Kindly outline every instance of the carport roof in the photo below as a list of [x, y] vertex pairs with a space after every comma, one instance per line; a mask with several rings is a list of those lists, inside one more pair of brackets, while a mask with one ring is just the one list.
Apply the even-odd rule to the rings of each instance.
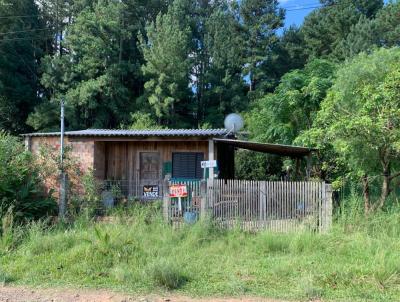
[[239, 148], [255, 151], [266, 153], [292, 157], [300, 157], [307, 156], [318, 149], [309, 148], [305, 147], [276, 144], [262, 143], [231, 139], [216, 138], [212, 139], [217, 143], [224, 144]]

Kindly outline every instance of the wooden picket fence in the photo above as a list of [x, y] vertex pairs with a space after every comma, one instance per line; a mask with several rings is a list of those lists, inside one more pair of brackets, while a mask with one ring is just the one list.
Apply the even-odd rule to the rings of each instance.
[[300, 181], [296, 182], [282, 181], [255, 181], [212, 179], [205, 181], [178, 182], [187, 185], [188, 197], [181, 200], [179, 207], [176, 198], [169, 198], [167, 193], [164, 197], [164, 215], [175, 227], [185, 223], [193, 223], [199, 219], [209, 219], [218, 226], [225, 228], [231, 228], [238, 227], [242, 229], [251, 231], [260, 230], [268, 230], [276, 232], [296, 232], [300, 231], [325, 232], [330, 229], [332, 222], [332, 190], [330, 185], [316, 181]]

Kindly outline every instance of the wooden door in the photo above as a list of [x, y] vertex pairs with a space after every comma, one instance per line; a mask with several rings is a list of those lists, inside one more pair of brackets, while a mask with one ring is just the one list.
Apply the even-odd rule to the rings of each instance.
[[139, 166], [140, 188], [141, 196], [145, 199], [154, 199], [162, 196], [160, 191], [161, 185], [161, 173], [160, 152], [140, 152]]

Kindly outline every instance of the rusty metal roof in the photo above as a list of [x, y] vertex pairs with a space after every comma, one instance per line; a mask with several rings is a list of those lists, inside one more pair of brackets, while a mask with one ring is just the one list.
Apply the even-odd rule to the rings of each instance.
[[262, 143], [231, 139], [216, 138], [212, 139], [217, 143], [226, 144], [239, 148], [255, 151], [273, 154], [284, 156], [295, 157], [301, 157], [306, 156], [317, 150], [317, 149], [310, 148], [304, 147], [287, 145], [277, 144]]
[[[222, 137], [228, 134], [228, 130], [224, 129], [168, 129], [134, 130], [101, 129], [89, 129], [85, 130], [71, 131], [66, 131], [65, 134], [66, 136], [77, 137], [81, 136], [88, 137], [92, 136], [111, 137], [176, 137], [182, 136], [187, 137], [191, 136], [212, 137]], [[60, 136], [60, 132], [52, 132], [42, 133], [32, 133], [22, 134], [22, 136], [26, 136], [30, 137], [33, 136], [37, 137], [48, 136]]]

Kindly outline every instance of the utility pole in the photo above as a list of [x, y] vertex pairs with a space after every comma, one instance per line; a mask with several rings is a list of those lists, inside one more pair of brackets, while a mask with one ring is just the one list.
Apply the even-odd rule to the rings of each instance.
[[[64, 110], [64, 100], [62, 97], [60, 107], [60, 148], [60, 177], [59, 200], [59, 217], [63, 220], [65, 217], [66, 212], [67, 196], [66, 192], [67, 182], [67, 176], [66, 172], [64, 168], [64, 138], [65, 128], [64, 121], [65, 117]], [[56, 44], [57, 50], [56, 48], [56, 53], [60, 58], [62, 55], [62, 47], [61, 43], [62, 37], [62, 31], [59, 25], [59, 0], [56, 0]]]
[[60, 184], [59, 215], [60, 218], [63, 219], [65, 218], [66, 208], [66, 194], [67, 176], [64, 169], [64, 134], [65, 130], [64, 125], [64, 101], [62, 98], [61, 103], [61, 114], [60, 118], [61, 122], [60, 141]]

